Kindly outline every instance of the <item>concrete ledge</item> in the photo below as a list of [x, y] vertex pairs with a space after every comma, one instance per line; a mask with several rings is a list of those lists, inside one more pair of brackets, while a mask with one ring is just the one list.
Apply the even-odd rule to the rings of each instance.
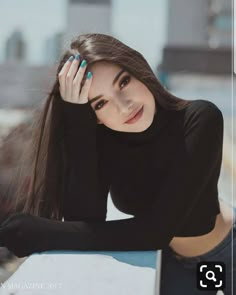
[[25, 295], [30, 294], [37, 295], [46, 294], [51, 295], [55, 294], [60, 295], [70, 294], [91, 295], [97, 294], [106, 295], [128, 295], [132, 294], [139, 295], [155, 295], [159, 294], [161, 251], [130, 251], [114, 252], [104, 251], [100, 252], [70, 251], [48, 251], [41, 253], [36, 253], [28, 257], [11, 277], [1, 285], [0, 292], [1, 295], [12, 295], [10, 294]]

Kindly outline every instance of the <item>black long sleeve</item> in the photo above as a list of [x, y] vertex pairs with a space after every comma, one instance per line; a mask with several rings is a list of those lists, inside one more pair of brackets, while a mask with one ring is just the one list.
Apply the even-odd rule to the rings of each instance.
[[[109, 221], [99, 220], [86, 220], [74, 222], [66, 222], [58, 231], [60, 235], [49, 240], [48, 248], [53, 249], [102, 250], [155, 250], [165, 248], [176, 234], [181, 236], [181, 230], [187, 232], [189, 218], [194, 214], [195, 208], [203, 208], [209, 202], [216, 204], [213, 209], [208, 208], [209, 215], [213, 222], [209, 227], [206, 223], [205, 231], [209, 232], [213, 228], [216, 213], [218, 213], [217, 200], [217, 183], [220, 172], [222, 157], [223, 131], [223, 117], [221, 112], [214, 104], [207, 101], [199, 100], [193, 102], [183, 116], [176, 116], [167, 129], [163, 128], [159, 134], [156, 146], [150, 145], [158, 150], [151, 155], [156, 155], [149, 164], [150, 170], [155, 160], [170, 159], [162, 164], [164, 177], [159, 182], [154, 170], [145, 171], [137, 170], [137, 166], [149, 159], [148, 154], [139, 154], [137, 149], [127, 147], [127, 154], [134, 158], [126, 158], [126, 153], [122, 153], [125, 149], [116, 149], [117, 154], [112, 150], [114, 156], [121, 155], [125, 158], [114, 161], [114, 173], [107, 171], [113, 175], [112, 182], [114, 187], [118, 180], [113, 178], [119, 174], [124, 182], [122, 189], [124, 193], [128, 191], [129, 184], [133, 181], [139, 187], [139, 179], [133, 179], [140, 172], [144, 178], [142, 180], [145, 184], [148, 192], [152, 195], [144, 195], [134, 194], [130, 197], [133, 201], [146, 198], [147, 204], [141, 213], [140, 207], [138, 215], [130, 219]], [[77, 164], [72, 167], [69, 174], [67, 192], [65, 198], [71, 202], [65, 206], [65, 219], [82, 218], [84, 217], [76, 214], [78, 205], [86, 211], [85, 219], [90, 209], [93, 216], [97, 208], [101, 208], [98, 202], [102, 201], [102, 217], [105, 213], [103, 196], [107, 193], [107, 186], [103, 193], [99, 188], [99, 182], [94, 152], [94, 139], [84, 133], [85, 129], [78, 128], [78, 142], [82, 137], [86, 143], [80, 150], [71, 143], [70, 145], [71, 161]], [[122, 171], [115, 165], [119, 163], [127, 164]], [[78, 107], [79, 111], [85, 110], [89, 106], [83, 105]], [[193, 236], [203, 234], [192, 228]], [[138, 160], [134, 161], [136, 155], [144, 158], [143, 162]], [[146, 146], [147, 152], [151, 153], [151, 149]], [[76, 110], [71, 108], [71, 115]], [[171, 151], [168, 157], [163, 156]], [[203, 213], [203, 219], [208, 216]], [[88, 158], [92, 160], [87, 163]], [[82, 178], [83, 187], [80, 182]], [[122, 199], [121, 195], [116, 197]], [[160, 176], [163, 171], [159, 171]], [[152, 187], [148, 188], [149, 183]]]
[[70, 221], [83, 220], [106, 220], [107, 201], [107, 197], [109, 189], [109, 177], [106, 178], [102, 177], [102, 172], [98, 165], [100, 165], [98, 157], [97, 138], [96, 134], [97, 126], [96, 116], [89, 104], [77, 104], [68, 102], [62, 100], [63, 110], [63, 115], [65, 127], [65, 140], [67, 160], [66, 187], [63, 202], [63, 210], [64, 220]]

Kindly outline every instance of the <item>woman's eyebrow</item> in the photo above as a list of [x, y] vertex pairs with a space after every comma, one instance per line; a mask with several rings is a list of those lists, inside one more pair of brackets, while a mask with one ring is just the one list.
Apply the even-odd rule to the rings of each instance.
[[[124, 72], [126, 71], [123, 69], [122, 70], [121, 69], [115, 77], [112, 83], [113, 87], [114, 86], [116, 82], [117, 82], [119, 78], [123, 73]], [[89, 101], [90, 105], [91, 104], [103, 96], [103, 94], [101, 94], [95, 97], [90, 100]]]

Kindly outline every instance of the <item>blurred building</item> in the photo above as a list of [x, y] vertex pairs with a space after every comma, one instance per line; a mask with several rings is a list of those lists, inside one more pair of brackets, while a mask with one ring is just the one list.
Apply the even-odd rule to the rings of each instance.
[[167, 41], [163, 54], [163, 61], [161, 66], [162, 70], [171, 73], [184, 71], [189, 72], [209, 74], [231, 74], [232, 46], [232, 4], [231, 0], [169, 0], [168, 24]]
[[28, 66], [27, 64], [9, 63], [0, 64], [0, 87], [1, 91], [0, 100], [0, 109], [21, 109], [30, 108], [41, 104], [41, 103], [45, 98], [50, 90], [53, 82], [56, 76], [56, 71], [55, 67], [43, 66]]
[[65, 46], [67, 46], [71, 39], [78, 35], [89, 32], [95, 32], [107, 34], [111, 34], [111, 0], [69, 0], [68, 6], [67, 17], [67, 29], [65, 37]]
[[158, 76], [161, 82], [172, 92], [177, 96], [189, 99], [205, 99], [213, 101], [223, 112], [224, 116], [228, 117], [232, 116], [232, 93], [231, 95], [232, 81], [231, 77], [232, 69], [232, 5], [231, 0], [169, 0], [167, 40], [163, 50], [163, 59], [157, 70]]
[[5, 57], [6, 61], [17, 62], [21, 62], [25, 60], [26, 54], [26, 45], [24, 40], [23, 35], [21, 31], [14, 31], [9, 37], [6, 42], [5, 49]]
[[63, 42], [64, 34], [60, 32], [56, 34], [55, 34], [49, 38], [45, 41], [45, 55], [44, 53], [45, 59], [45, 64], [52, 64], [58, 61], [62, 53]]

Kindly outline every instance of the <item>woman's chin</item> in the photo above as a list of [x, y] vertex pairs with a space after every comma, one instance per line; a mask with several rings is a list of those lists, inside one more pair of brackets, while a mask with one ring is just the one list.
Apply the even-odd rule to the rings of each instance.
[[132, 124], [132, 127], [131, 124], [126, 124], [131, 126], [126, 126], [123, 128], [116, 128], [109, 126], [105, 126], [114, 131], [115, 131], [131, 133], [135, 132], [137, 133], [142, 132], [149, 128], [152, 123], [152, 119], [150, 122], [150, 120], [147, 122], [142, 122], [142, 124], [135, 123], [137, 124]]

